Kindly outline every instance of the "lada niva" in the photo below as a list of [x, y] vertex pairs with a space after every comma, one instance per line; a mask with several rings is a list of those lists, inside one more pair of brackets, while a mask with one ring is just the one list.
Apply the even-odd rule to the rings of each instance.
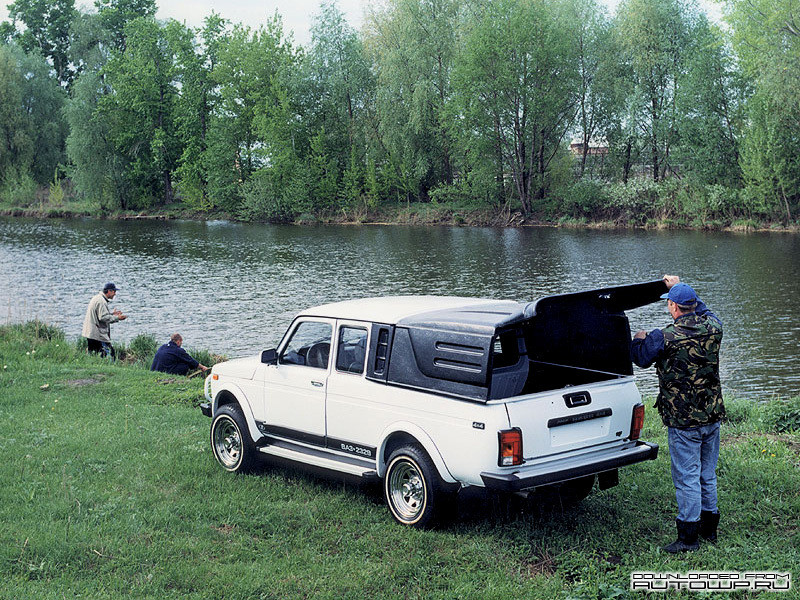
[[597, 478], [600, 489], [616, 485], [618, 468], [657, 457], [658, 445], [639, 440], [645, 410], [634, 381], [629, 353], [631, 331], [625, 311], [657, 300], [667, 287], [660, 281], [548, 297], [529, 303], [460, 297], [410, 296], [351, 300], [305, 309], [293, 320], [277, 348], [263, 351], [260, 356], [232, 360], [215, 365], [205, 383], [204, 413], [211, 418], [210, 442], [215, 457], [224, 469], [233, 472], [253, 471], [262, 456], [272, 456], [362, 477], [380, 479], [391, 515], [400, 523], [421, 528], [435, 521], [461, 487], [474, 486], [514, 493], [555, 484], [566, 486], [580, 499], [590, 492]]

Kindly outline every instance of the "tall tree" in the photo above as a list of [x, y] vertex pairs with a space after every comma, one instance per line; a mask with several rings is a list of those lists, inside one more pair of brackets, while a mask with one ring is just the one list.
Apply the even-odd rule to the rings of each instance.
[[677, 108], [679, 115], [679, 133], [678, 162], [683, 165], [684, 172], [702, 184], [723, 184], [734, 187], [741, 185], [741, 171], [739, 165], [739, 153], [740, 134], [743, 124], [744, 85], [725, 35], [718, 27], [712, 26], [703, 15], [693, 29], [686, 65], [686, 78], [677, 98]]
[[800, 87], [800, 14], [797, 0], [728, 0], [729, 19], [734, 28], [734, 42], [744, 69], [754, 85], [754, 92], [747, 104], [748, 122], [743, 139], [742, 166], [746, 182], [753, 196], [765, 199], [770, 210], [784, 214], [785, 220], [791, 221], [800, 209], [800, 98], [797, 92]]
[[20, 177], [30, 176], [30, 170], [35, 152], [32, 125], [22, 109], [24, 100], [24, 79], [19, 65], [18, 54], [12, 47], [2, 44], [0, 48], [0, 188], [16, 185]]
[[598, 141], [596, 137], [605, 135], [610, 125], [614, 102], [613, 89], [613, 79], [609, 71], [610, 66], [608, 60], [611, 50], [612, 39], [609, 22], [596, 0], [575, 0], [568, 4], [567, 10], [572, 14], [575, 25], [573, 29], [575, 47], [577, 51], [578, 85], [576, 129], [581, 145], [579, 176], [584, 177], [591, 143]]
[[127, 160], [117, 151], [111, 131], [111, 125], [103, 117], [98, 108], [102, 99], [111, 93], [110, 87], [106, 85], [97, 70], [85, 70], [76, 80], [72, 90], [71, 97], [67, 103], [65, 113], [70, 128], [66, 143], [67, 154], [69, 159], [68, 173], [79, 194], [106, 210], [129, 205], [132, 191], [126, 184], [126, 174]]
[[0, 118], [3, 142], [0, 151], [0, 177], [31, 177], [36, 183], [44, 184], [53, 179], [56, 168], [64, 162], [64, 144], [67, 131], [62, 111], [67, 94], [52, 76], [50, 66], [36, 50], [27, 53], [16, 44], [0, 47], [0, 78], [2, 79], [0, 105], [3, 114]]
[[427, 199], [429, 190], [439, 182], [452, 183], [454, 175], [453, 146], [446, 117], [452, 94], [451, 84], [461, 3], [455, 0], [390, 0], [385, 9], [371, 13], [367, 43], [373, 53], [378, 77], [377, 102], [380, 115], [379, 134], [397, 179], [397, 184], [410, 197]]
[[127, 174], [128, 184], [134, 193], [133, 201], [136, 206], [147, 206], [153, 203], [170, 203], [173, 198], [172, 178], [181, 150], [175, 126], [176, 74], [176, 37], [183, 35], [183, 26], [173, 21], [164, 26], [151, 19], [141, 18], [132, 21], [125, 27], [126, 49], [113, 56], [101, 71], [113, 93], [101, 98], [98, 107], [99, 114], [109, 123], [111, 135], [117, 150], [128, 161]]
[[685, 74], [686, 50], [690, 46], [692, 21], [696, 15], [680, 0], [624, 0], [617, 13], [617, 26], [636, 87], [634, 98], [638, 99], [639, 121], [649, 152], [653, 180], [660, 180], [670, 168], [670, 155], [677, 141], [679, 115], [676, 108], [677, 96]]
[[178, 184], [183, 202], [199, 208], [208, 208], [212, 205], [208, 195], [208, 179], [205, 165], [208, 158], [208, 130], [220, 95], [211, 76], [219, 59], [220, 45], [228, 26], [228, 21], [213, 13], [207, 17], [201, 30], [199, 45], [192, 36], [184, 35], [178, 41], [177, 50], [178, 54], [177, 76], [180, 89], [176, 107], [176, 125], [183, 147], [177, 171]]
[[126, 26], [132, 21], [139, 18], [155, 18], [157, 7], [155, 0], [95, 0], [95, 6], [101, 24], [110, 34], [110, 41], [117, 50], [124, 51], [126, 43]]
[[[312, 28], [312, 43], [297, 72], [299, 79], [297, 87], [300, 116], [308, 131], [309, 147], [302, 150], [303, 154], [316, 147], [315, 163], [320, 164], [319, 152], [324, 150], [328, 157], [328, 162], [348, 178], [348, 187], [341, 190], [341, 200], [352, 203], [360, 196], [364, 179], [365, 135], [364, 128], [369, 117], [367, 111], [370, 100], [374, 95], [375, 84], [365, 52], [357, 33], [347, 22], [335, 2], [324, 2]], [[324, 203], [334, 207], [339, 201], [339, 190], [334, 188], [332, 195]], [[314, 139], [324, 131], [324, 139]]]
[[605, 173], [620, 177], [625, 184], [628, 180], [634, 164], [638, 161], [643, 145], [641, 132], [643, 128], [640, 122], [644, 117], [641, 110], [641, 99], [634, 78], [632, 66], [626, 52], [624, 40], [625, 32], [619, 29], [619, 19], [613, 19], [603, 40], [601, 61], [598, 71], [599, 89], [603, 104], [603, 132], [610, 150]]
[[550, 186], [551, 164], [559, 152], [575, 116], [578, 88], [577, 63], [570, 20], [566, 18], [564, 3], [532, 0], [498, 0], [484, 6], [466, 36], [464, 53], [459, 62], [457, 77], [459, 98], [468, 127], [491, 139], [506, 172], [510, 173], [514, 191], [525, 214], [534, 211], [536, 201], [545, 197]]
[[57, 79], [64, 85], [71, 83], [74, 73], [70, 65], [68, 57], [70, 39], [69, 32], [71, 23], [76, 13], [73, 0], [17, 0], [8, 6], [9, 17], [24, 24], [24, 30], [13, 34], [18, 40], [21, 46], [28, 52], [35, 50], [51, 61]]
[[255, 31], [239, 25], [220, 39], [218, 60], [211, 74], [212, 80], [219, 90], [219, 100], [207, 133], [208, 151], [206, 165], [210, 198], [215, 205], [230, 210], [237, 210], [241, 200], [241, 184], [247, 182], [255, 171], [265, 164], [263, 141], [258, 131], [257, 118], [278, 104], [275, 82], [280, 73], [293, 67], [297, 59], [290, 43], [284, 38], [282, 20], [277, 15]]

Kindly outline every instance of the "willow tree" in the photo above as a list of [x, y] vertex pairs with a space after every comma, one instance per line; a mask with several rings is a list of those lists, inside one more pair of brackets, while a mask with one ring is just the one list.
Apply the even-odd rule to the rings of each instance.
[[27, 52], [37, 52], [49, 60], [58, 81], [66, 85], [71, 83], [74, 71], [69, 59], [70, 31], [71, 23], [77, 12], [74, 6], [74, 0], [18, 0], [8, 5], [9, 17], [15, 22], [20, 21], [24, 27], [18, 28], [11, 34]]
[[653, 179], [657, 181], [665, 176], [670, 167], [670, 155], [678, 139], [678, 122], [677, 99], [686, 71], [686, 57], [691, 44], [692, 19], [696, 16], [682, 0], [623, 0], [618, 10], [615, 26], [624, 51], [623, 58], [629, 65], [635, 89], [632, 98], [639, 114], [637, 120], [649, 151], [650, 166]]
[[754, 197], [765, 200], [767, 210], [782, 212], [786, 221], [790, 221], [800, 208], [800, 69], [800, 17], [797, 0], [728, 0], [729, 19], [734, 28], [734, 42], [745, 72], [753, 82], [754, 92], [747, 104], [748, 123], [744, 136], [741, 162], [746, 182]]
[[35, 149], [31, 124], [22, 110], [24, 94], [23, 89], [24, 80], [18, 60], [18, 52], [7, 45], [0, 45], [0, 188], [15, 187], [21, 178], [29, 177]]
[[679, 139], [676, 155], [684, 173], [700, 184], [719, 184], [735, 187], [741, 187], [742, 176], [739, 164], [741, 131], [744, 119], [743, 109], [746, 87], [724, 31], [708, 22], [705, 16], [701, 16], [693, 29], [685, 79], [677, 98]]
[[187, 33], [179, 38], [176, 45], [176, 77], [179, 84], [179, 91], [175, 108], [175, 119], [177, 134], [181, 140], [182, 151], [176, 172], [176, 185], [182, 201], [195, 208], [204, 209], [211, 208], [212, 204], [209, 194], [208, 164], [213, 163], [209, 154], [208, 134], [215, 109], [219, 102], [219, 89], [211, 76], [218, 62], [222, 41], [228, 29], [228, 21], [213, 13], [205, 19], [197, 40]]
[[464, 48], [457, 70], [457, 94], [466, 128], [474, 132], [474, 141], [479, 147], [491, 144], [504, 172], [510, 174], [513, 190], [525, 213], [533, 212], [537, 202], [545, 197], [550, 187], [552, 162], [562, 148], [575, 116], [579, 81], [573, 31], [574, 22], [567, 18], [567, 5], [562, 2], [542, 2], [538, 0], [498, 0], [481, 6], [465, 34]]
[[365, 43], [372, 55], [377, 74], [378, 142], [385, 151], [390, 170], [395, 176], [396, 189], [408, 199], [427, 199], [430, 190], [440, 182], [451, 183], [454, 176], [453, 145], [448, 126], [448, 106], [452, 99], [451, 79], [456, 49], [460, 3], [456, 0], [390, 0], [383, 9], [374, 11], [369, 17]]
[[574, 0], [567, 4], [567, 9], [573, 17], [575, 25], [572, 29], [577, 61], [578, 77], [577, 109], [575, 131], [581, 145], [579, 176], [584, 177], [591, 143], [598, 142], [598, 138], [605, 137], [612, 124], [612, 116], [616, 106], [614, 71], [613, 61], [615, 57], [615, 50], [612, 46], [613, 38], [608, 18], [596, 0]]
[[126, 40], [125, 50], [114, 54], [102, 70], [102, 76], [112, 92], [99, 99], [97, 110], [98, 116], [107, 123], [110, 135], [116, 150], [126, 162], [126, 179], [131, 198], [122, 198], [121, 208], [134, 208], [170, 203], [173, 199], [173, 176], [181, 150], [175, 122], [175, 105], [178, 93], [176, 74], [176, 39], [185, 34], [185, 28], [175, 21], [162, 25], [152, 19], [140, 18], [130, 22], [125, 28]]
[[208, 194], [214, 205], [230, 210], [238, 209], [241, 202], [241, 184], [247, 182], [258, 169], [266, 164], [264, 146], [265, 140], [259, 130], [258, 121], [264, 113], [278, 104], [275, 83], [280, 73], [290, 68], [295, 60], [295, 51], [284, 36], [282, 20], [277, 15], [256, 30], [239, 25], [219, 37], [215, 63], [210, 75], [218, 95], [208, 128], [206, 140], [208, 149], [204, 163], [208, 179]]
[[296, 93], [298, 117], [305, 127], [304, 145], [300, 151], [313, 175], [311, 193], [320, 208], [334, 208], [351, 204], [359, 199], [364, 189], [367, 128], [370, 122], [375, 81], [359, 35], [347, 22], [334, 2], [321, 4], [321, 9], [311, 29], [312, 41], [296, 72], [294, 88]]
[[51, 74], [51, 67], [42, 55], [35, 51], [28, 53], [16, 44], [0, 45], [0, 182], [9, 187], [20, 185], [24, 187], [27, 180], [43, 185], [53, 179], [56, 170], [64, 161], [64, 143], [67, 131], [67, 126], [62, 113], [67, 94]]

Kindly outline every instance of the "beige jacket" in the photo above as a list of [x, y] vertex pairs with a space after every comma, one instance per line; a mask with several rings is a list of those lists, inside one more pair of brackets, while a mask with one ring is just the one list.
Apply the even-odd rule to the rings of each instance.
[[109, 301], [101, 292], [94, 296], [89, 303], [83, 325], [82, 336], [91, 339], [103, 342], [110, 342], [110, 324], [119, 321], [119, 318], [111, 312], [108, 306]]

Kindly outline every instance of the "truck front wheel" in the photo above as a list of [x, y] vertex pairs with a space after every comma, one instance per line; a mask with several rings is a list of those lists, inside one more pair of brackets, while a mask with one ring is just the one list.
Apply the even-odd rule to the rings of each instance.
[[395, 450], [390, 456], [384, 482], [384, 494], [387, 504], [394, 519], [402, 524], [418, 528], [424, 528], [434, 523], [440, 515], [442, 508], [447, 505], [448, 493], [433, 463], [423, 449], [415, 445], [408, 445]]
[[256, 464], [256, 448], [250, 436], [246, 421], [239, 407], [234, 404], [228, 404], [219, 408], [213, 417], [210, 436], [212, 449], [215, 457], [225, 470], [233, 472], [249, 472], [253, 470]]

